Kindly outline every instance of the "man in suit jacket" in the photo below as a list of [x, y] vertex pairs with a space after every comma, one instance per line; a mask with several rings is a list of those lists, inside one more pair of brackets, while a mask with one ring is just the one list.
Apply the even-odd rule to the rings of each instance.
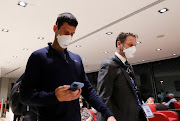
[[[116, 44], [117, 52], [116, 51], [114, 55], [103, 62], [101, 66], [100, 70], [98, 74], [98, 93], [100, 97], [114, 115], [117, 121], [142, 121], [146, 120], [141, 108], [141, 101], [136, 84], [135, 83], [135, 78], [134, 73], [132, 67], [127, 61], [128, 58], [132, 58], [134, 56], [136, 49], [136, 40], [137, 36], [131, 33], [120, 33], [116, 40]], [[98, 121], [104, 121], [104, 119], [101, 114], [98, 113]]]

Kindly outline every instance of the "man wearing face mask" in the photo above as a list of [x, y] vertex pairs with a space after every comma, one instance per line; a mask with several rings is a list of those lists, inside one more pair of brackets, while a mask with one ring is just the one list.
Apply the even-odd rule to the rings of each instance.
[[[25, 76], [22, 80], [22, 83], [20, 87], [20, 99], [23, 104], [31, 106], [36, 106], [38, 110], [39, 121], [81, 121], [79, 98], [80, 94], [93, 106], [109, 121], [116, 121], [113, 115], [110, 111], [98, 96], [93, 88], [86, 75], [84, 69], [80, 56], [71, 52], [67, 50], [67, 48], [75, 32], [76, 28], [78, 24], [77, 19], [70, 13], [63, 13], [58, 16], [56, 23], [53, 28], [55, 35], [53, 43], [48, 43], [48, 46], [38, 50], [32, 53], [28, 60], [25, 72]], [[83, 89], [78, 89], [74, 91], [69, 90], [71, 84], [76, 81], [77, 82], [85, 83]]]
[[[98, 93], [100, 97], [114, 115], [117, 120], [118, 121], [147, 121], [142, 111], [141, 106], [141, 101], [135, 81], [135, 78], [132, 66], [128, 63], [128, 58], [133, 58], [136, 51], [136, 40], [137, 36], [131, 33], [120, 33], [117, 38], [116, 41], [116, 46], [117, 50], [113, 56], [104, 61], [101, 65], [100, 72], [99, 70], [98, 77]], [[105, 120], [99, 112], [98, 115], [97, 121], [105, 121]]]

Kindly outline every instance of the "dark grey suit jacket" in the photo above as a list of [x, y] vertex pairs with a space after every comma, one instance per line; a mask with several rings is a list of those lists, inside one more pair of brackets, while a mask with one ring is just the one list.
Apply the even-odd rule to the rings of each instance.
[[[100, 97], [114, 115], [117, 121], [138, 121], [140, 120], [138, 119], [143, 117], [144, 121], [146, 119], [142, 112], [142, 116], [139, 116], [138, 105], [137, 99], [134, 91], [132, 83], [129, 77], [129, 75], [126, 71], [126, 67], [119, 58], [115, 55], [110, 58], [106, 60], [102, 63], [101, 68], [98, 74], [98, 93]], [[98, 114], [97, 121], [105, 121], [105, 120], [101, 114], [99, 112]], [[134, 80], [134, 73], [132, 73], [132, 76]]]

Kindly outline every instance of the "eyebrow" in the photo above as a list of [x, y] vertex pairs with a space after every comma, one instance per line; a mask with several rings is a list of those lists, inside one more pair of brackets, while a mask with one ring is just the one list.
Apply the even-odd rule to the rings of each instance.
[[74, 34], [76, 32], [71, 32], [71, 33], [67, 30], [64, 30], [64, 32], [69, 32], [67, 33]]
[[133, 42], [131, 42], [128, 44], [133, 44]]
[[133, 42], [128, 43], [134, 46], [136, 46], [137, 46], [137, 43], [135, 43], [135, 45], [133, 43]]

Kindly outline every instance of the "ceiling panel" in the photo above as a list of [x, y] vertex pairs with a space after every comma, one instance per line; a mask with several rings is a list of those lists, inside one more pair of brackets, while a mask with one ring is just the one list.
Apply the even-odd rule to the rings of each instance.
[[[47, 42], [52, 42], [54, 38], [53, 26], [59, 13], [66, 12], [70, 12], [76, 16], [79, 22], [76, 33], [73, 38], [71, 45], [68, 49], [79, 54], [82, 58], [85, 57], [83, 61], [86, 72], [98, 71], [99, 67], [103, 60], [113, 55], [116, 50], [115, 45], [115, 40], [120, 32], [131, 32], [135, 33], [139, 36], [138, 41], [143, 42], [137, 46], [137, 52], [135, 58], [129, 61], [133, 64], [146, 63], [141, 61], [144, 59], [149, 62], [171, 58], [177, 56], [172, 56], [173, 52], [180, 56], [180, 50], [178, 46], [180, 35], [179, 33], [180, 29], [179, 23], [180, 19], [179, 9], [180, 0], [153, 0], [149, 1], [137, 0], [115, 0], [111, 1], [105, 0], [93, 0], [89, 1], [79, 0], [68, 0], [70, 1], [55, 0], [51, 1], [47, 0], [23, 0], [28, 3], [27, 7], [21, 7], [17, 5], [18, 0], [0, 0], [0, 29], [9, 29], [9, 32], [4, 32], [0, 31], [0, 66], [2, 69], [2, 76], [12, 78], [18, 78], [24, 71], [28, 58], [32, 52], [47, 45]], [[158, 13], [158, 10], [167, 7], [169, 11], [162, 14]], [[106, 35], [105, 32], [113, 32], [113, 35]], [[158, 52], [157, 53], [156, 48], [160, 48], [163, 50]], [[157, 38], [158, 35], [166, 35], [161, 38]], [[44, 40], [39, 40], [38, 37], [44, 37]], [[81, 44], [81, 48], [74, 47]], [[104, 51], [109, 51], [106, 55]], [[27, 48], [29, 50], [23, 50]], [[13, 71], [14, 69], [18, 70]]]

